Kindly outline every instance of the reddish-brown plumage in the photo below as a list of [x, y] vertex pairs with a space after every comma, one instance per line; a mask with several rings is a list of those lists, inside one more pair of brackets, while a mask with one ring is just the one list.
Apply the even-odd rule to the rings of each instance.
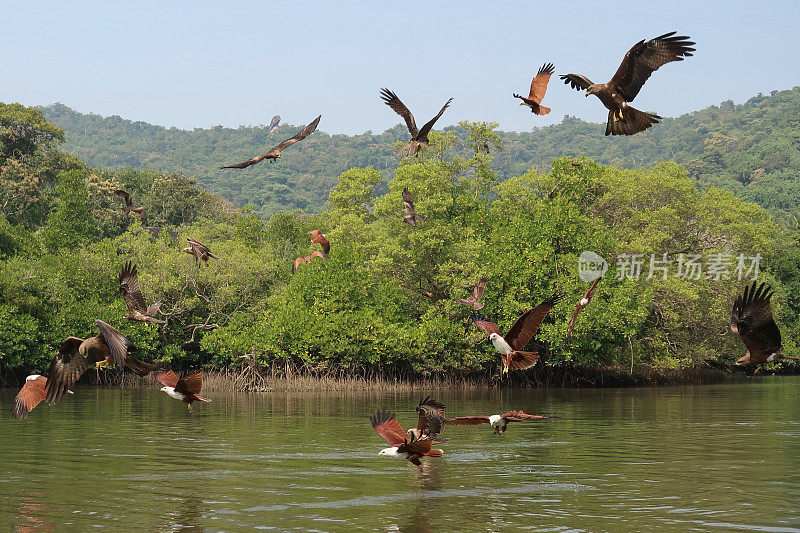
[[541, 67], [532, 81], [531, 84], [528, 97], [513, 93], [513, 96], [522, 100], [521, 105], [525, 105], [529, 107], [534, 114], [541, 115], [546, 115], [550, 113], [551, 109], [540, 104], [545, 96], [550, 77], [554, 72], [554, 67], [552, 63], [547, 63]]
[[[594, 291], [602, 276], [598, 276], [587, 290], [575, 308], [567, 331], [565, 337], [569, 336], [574, 326], [578, 314], [590, 304], [594, 295]], [[582, 302], [586, 299], [585, 303]]]
[[481, 301], [483, 296], [487, 279], [482, 277], [473, 289], [472, 294], [467, 299], [455, 299], [455, 301], [464, 305], [472, 307], [476, 312], [484, 307], [484, 305]]
[[[211, 400], [198, 395], [202, 388], [202, 372], [196, 372], [179, 379], [170, 369], [169, 371], [157, 374], [155, 378], [166, 388], [172, 389], [173, 393], [191, 409], [191, 405], [194, 401], [211, 402]], [[175, 397], [167, 390], [164, 391], [169, 395]]]
[[[25, 383], [15, 398], [12, 411], [15, 419], [25, 419], [28, 415], [38, 404], [46, 399], [46, 385], [48, 380], [45, 376], [37, 375], [31, 375], [26, 378]], [[72, 394], [72, 391], [66, 390], [67, 393]]]
[[531, 415], [524, 412], [515, 410], [499, 415], [480, 415], [457, 417], [451, 419], [445, 420], [445, 424], [450, 425], [477, 425], [487, 423], [493, 426], [495, 433], [503, 433], [506, 429], [507, 424], [511, 422], [517, 422], [539, 420], [551, 418], [543, 415]]
[[330, 251], [330, 243], [324, 234], [320, 230], [317, 229], [310, 231], [307, 233], [311, 236], [311, 244], [320, 244], [321, 247], [325, 256], [329, 255]]
[[432, 444], [438, 444], [439, 442], [435, 440], [424, 436], [419, 438], [404, 431], [397, 421], [394, 415], [385, 410], [380, 409], [372, 413], [370, 419], [375, 432], [385, 439], [390, 446], [396, 447], [398, 453], [408, 453], [406, 459], [418, 466], [422, 466], [420, 460], [421, 456], [438, 457], [443, 454], [442, 450], [432, 448]]
[[304, 257], [299, 257], [295, 259], [292, 269], [292, 273], [295, 274], [301, 264], [310, 264], [312, 260], [316, 257], [318, 257], [322, 259], [326, 259], [326, 255], [322, 252], [318, 251], [313, 251], [310, 256]]

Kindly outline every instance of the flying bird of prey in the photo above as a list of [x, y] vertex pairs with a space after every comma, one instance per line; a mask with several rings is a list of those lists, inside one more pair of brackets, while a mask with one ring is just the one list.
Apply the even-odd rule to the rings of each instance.
[[191, 403], [195, 401], [208, 402], [212, 400], [199, 396], [202, 386], [202, 372], [197, 372], [183, 377], [179, 379], [170, 369], [169, 371], [157, 374], [154, 377], [164, 386], [160, 389], [171, 397], [186, 403], [189, 410], [192, 411]]
[[581, 299], [575, 309], [566, 333], [565, 337], [569, 336], [574, 326], [578, 314], [589, 305], [593, 297], [595, 288], [602, 277], [602, 274], [594, 280]]
[[743, 294], [739, 295], [734, 303], [730, 324], [731, 330], [740, 336], [747, 349], [746, 355], [737, 360], [736, 365], [762, 365], [782, 358], [795, 359], [800, 359], [800, 357], [788, 356], [781, 353], [782, 343], [781, 333], [773, 318], [770, 300], [774, 292], [763, 283], [759, 286], [755, 281], [749, 286], [745, 287]]
[[258, 163], [265, 159], [269, 159], [273, 162], [281, 156], [281, 151], [295, 143], [302, 141], [316, 129], [322, 116], [320, 115], [300, 131], [292, 137], [271, 148], [267, 153], [257, 156], [241, 163], [219, 167], [223, 169], [228, 168], [233, 168], [242, 169]]
[[444, 422], [448, 425], [476, 425], [486, 423], [490, 424], [493, 428], [495, 434], [502, 434], [507, 428], [508, 422], [516, 422], [538, 420], [550, 418], [542, 415], [532, 415], [519, 411], [511, 411], [504, 414], [466, 416], [449, 419]]
[[129, 312], [122, 317], [130, 320], [161, 324], [165, 324], [167, 322], [153, 317], [163, 303], [157, 302], [149, 306], [146, 305], [138, 280], [137, 267], [128, 260], [123, 266], [120, 272], [119, 277], [120, 290]]
[[313, 258], [318, 257], [325, 259], [326, 255], [322, 252], [314, 250], [309, 256], [305, 257], [299, 257], [295, 259], [292, 269], [292, 273], [295, 274], [301, 264], [310, 264]]
[[410, 428], [406, 433], [415, 439], [427, 438], [434, 439], [443, 432], [445, 423], [444, 414], [445, 405], [427, 396], [420, 401], [416, 411], [418, 415], [418, 424], [416, 428]]
[[325, 235], [319, 230], [315, 229], [316, 230], [309, 231], [308, 234], [311, 235], [311, 244], [320, 244], [323, 250], [324, 256], [327, 257], [330, 252], [330, 243], [327, 239]]
[[694, 42], [688, 40], [689, 36], [675, 36], [675, 31], [647, 40], [642, 40], [635, 44], [626, 54], [616, 72], [608, 83], [595, 84], [583, 75], [577, 74], [567, 74], [559, 77], [576, 90], [586, 90], [586, 95], [595, 94], [609, 111], [605, 135], [632, 135], [645, 130], [657, 123], [662, 117], [637, 110], [627, 104], [633, 101], [651, 74], [664, 64], [674, 61], [681, 61], [686, 57], [692, 56]]
[[370, 419], [375, 432], [386, 440], [390, 447], [382, 449], [378, 454], [394, 458], [408, 460], [416, 466], [421, 467], [421, 456], [439, 457], [443, 454], [442, 450], [432, 448], [432, 444], [439, 444], [435, 440], [428, 438], [415, 438], [404, 431], [397, 421], [394, 415], [384, 410], [379, 409], [372, 413]]
[[123, 213], [128, 214], [132, 212], [139, 214], [142, 226], [145, 226], [147, 222], [147, 213], [143, 207], [139, 207], [133, 206], [132, 199], [130, 194], [123, 190], [116, 190], [115, 193], [116, 195], [121, 197], [125, 202], [125, 206], [123, 208]]
[[386, 88], [382, 88], [380, 92], [382, 100], [399, 115], [403, 118], [412, 137], [407, 145], [408, 149], [408, 156], [412, 157], [416, 155], [423, 145], [427, 145], [429, 141], [428, 136], [435, 123], [449, 106], [453, 99], [452, 97], [447, 101], [437, 114], [420, 129], [417, 128], [413, 114], [393, 92]]
[[57, 403], [66, 391], [78, 380], [85, 370], [92, 366], [97, 368], [106, 367], [113, 364], [117, 368], [126, 367], [142, 377], [158, 369], [158, 367], [139, 360], [130, 355], [136, 351], [135, 346], [121, 333], [108, 324], [100, 320], [95, 320], [100, 330], [100, 335], [84, 339], [73, 337], [69, 337], [62, 342], [58, 353], [53, 359], [48, 372], [49, 379], [46, 384], [46, 401], [51, 404]]
[[279, 115], [275, 115], [271, 120], [269, 127], [268, 134], [268, 135], [272, 133], [278, 126], [280, 124], [281, 118]]
[[[42, 401], [46, 399], [46, 386], [48, 379], [44, 376], [34, 374], [27, 376], [25, 383], [15, 398], [12, 412], [15, 419], [25, 419], [32, 410]], [[65, 393], [74, 394], [69, 389]]]
[[537, 74], [532, 80], [528, 98], [513, 92], [513, 97], [518, 98], [522, 100], [519, 105], [524, 105], [529, 107], [534, 114], [541, 115], [546, 115], [552, 112], [550, 108], [540, 105], [546, 93], [547, 87], [551, 76], [554, 72], [554, 65], [551, 63], [547, 63], [540, 68]]
[[418, 222], [422, 222], [422, 218], [416, 214], [413, 197], [406, 186], [403, 191], [402, 195], [403, 205], [403, 210], [402, 210], [404, 222], [416, 228]]
[[473, 289], [471, 296], [465, 299], [455, 299], [456, 302], [471, 307], [476, 311], [481, 309], [485, 306], [480, 300], [482, 299], [484, 292], [485, 286], [487, 282], [487, 278], [482, 278]]
[[221, 261], [221, 258], [213, 254], [207, 246], [192, 238], [187, 238], [189, 246], [183, 249], [184, 252], [194, 256], [196, 261], [201, 260], [207, 262], [210, 257]]
[[560, 295], [554, 294], [545, 300], [539, 305], [523, 313], [515, 322], [506, 335], [502, 336], [498, 327], [495, 323], [487, 321], [477, 316], [473, 316], [473, 322], [487, 333], [493, 345], [501, 355], [504, 373], [513, 370], [525, 369], [535, 365], [539, 357], [539, 353], [523, 351], [531, 339], [538, 331], [547, 314], [560, 299]]

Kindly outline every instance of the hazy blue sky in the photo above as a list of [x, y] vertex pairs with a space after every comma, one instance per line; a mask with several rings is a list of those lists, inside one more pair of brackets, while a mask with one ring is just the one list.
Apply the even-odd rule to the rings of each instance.
[[321, 130], [333, 133], [381, 132], [400, 121], [379, 99], [378, 88], [386, 86], [395, 91], [423, 124], [451, 95], [456, 100], [437, 125], [450, 125], [462, 120], [496, 120], [502, 129], [521, 131], [560, 121], [565, 113], [593, 121], [605, 121], [606, 111], [598, 101], [566, 88], [554, 76], [544, 103], [554, 110], [548, 118], [535, 117], [510, 96], [512, 92], [526, 92], [532, 76], [543, 62], [553, 61], [558, 73], [578, 72], [597, 82], [608, 80], [631, 44], [675, 29], [694, 38], [698, 50], [693, 58], [666, 65], [653, 75], [635, 101], [635, 107], [672, 117], [730, 99], [738, 103], [758, 93], [800, 85], [800, 2], [707, 1], [635, 2], [525, 2], [354, 2], [212, 2], [192, 1], [82, 2], [0, 1], [0, 101], [39, 105], [61, 102], [78, 110], [185, 128], [267, 123], [278, 112], [286, 123], [301, 124], [322, 113]]

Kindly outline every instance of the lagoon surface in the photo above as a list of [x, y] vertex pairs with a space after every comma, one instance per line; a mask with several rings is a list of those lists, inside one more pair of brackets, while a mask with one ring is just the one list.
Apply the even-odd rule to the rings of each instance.
[[[151, 390], [78, 389], [55, 407], [39, 405], [27, 420], [17, 421], [9, 416], [15, 390], [0, 390], [0, 457], [0, 525], [20, 531], [81, 530], [98, 527], [116, 530], [136, 528], [154, 531], [244, 531], [256, 528], [279, 531], [508, 531], [523, 528], [540, 531], [618, 531], [643, 529], [713, 531], [748, 529], [760, 531], [800, 531], [800, 379], [762, 377], [735, 384], [649, 388], [566, 390], [561, 389], [447, 390], [407, 393], [288, 393], [236, 394], [207, 392], [213, 403], [196, 405], [194, 414], [153, 386]], [[430, 393], [447, 404], [448, 416], [501, 413], [513, 409], [560, 416], [548, 421], [512, 424], [503, 436], [495, 436], [488, 425], [447, 427], [444, 458], [425, 458], [423, 468], [376, 455], [387, 444], [370, 428], [369, 411], [379, 406], [395, 410], [403, 428], [417, 422], [414, 408], [420, 396]]]

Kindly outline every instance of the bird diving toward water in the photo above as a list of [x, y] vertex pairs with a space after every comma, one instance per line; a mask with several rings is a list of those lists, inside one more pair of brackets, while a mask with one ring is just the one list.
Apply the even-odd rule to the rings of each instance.
[[160, 389], [171, 397], [186, 403], [189, 410], [192, 411], [192, 404], [194, 401], [211, 402], [211, 400], [198, 395], [202, 388], [202, 372], [197, 372], [183, 377], [179, 379], [170, 369], [169, 371], [157, 374], [154, 377], [164, 386]]
[[645, 130], [660, 121], [660, 116], [640, 111], [627, 104], [633, 101], [651, 74], [664, 64], [674, 61], [681, 61], [686, 57], [692, 56], [694, 42], [688, 40], [689, 36], [676, 36], [674, 31], [646, 41], [642, 40], [635, 44], [626, 54], [616, 72], [609, 82], [596, 84], [581, 74], [567, 74], [559, 77], [576, 90], [586, 90], [586, 97], [595, 94], [609, 111], [605, 135], [632, 135]]
[[493, 345], [501, 355], [504, 374], [512, 370], [521, 370], [534, 366], [539, 358], [539, 353], [523, 351], [532, 338], [536, 334], [550, 309], [561, 299], [561, 295], [554, 294], [535, 307], [522, 314], [511, 327], [506, 335], [502, 336], [498, 327], [495, 323], [487, 321], [477, 315], [473, 317], [473, 322], [487, 333]]
[[486, 423], [490, 424], [493, 428], [495, 434], [501, 434], [505, 432], [509, 422], [515, 422], [539, 420], [550, 418], [548, 416], [527, 414], [522, 411], [511, 411], [501, 415], [496, 414], [492, 415], [483, 415], [456, 417], [445, 421], [446, 425], [476, 425]]
[[292, 271], [293, 274], [296, 274], [298, 269], [300, 265], [305, 264], [310, 264], [314, 257], [318, 257], [326, 260], [326, 255], [322, 252], [316, 250], [311, 252], [310, 256], [304, 257], [299, 257], [295, 259], [293, 264]]
[[522, 100], [519, 105], [524, 105], [529, 107], [534, 114], [541, 115], [546, 115], [552, 112], [550, 108], [540, 105], [546, 93], [549, 80], [554, 71], [554, 67], [552, 63], [547, 63], [540, 68], [537, 74], [532, 80], [528, 98], [513, 92], [513, 97], [517, 98]]
[[[45, 390], [48, 379], [44, 376], [34, 374], [27, 376], [25, 383], [15, 398], [12, 412], [15, 419], [25, 419], [28, 415], [41, 401], [45, 400], [46, 396]], [[69, 389], [65, 393], [74, 394]]]
[[773, 293], [765, 283], [758, 285], [755, 280], [751, 285], [747, 286], [742, 294], [738, 296], [734, 303], [730, 323], [731, 330], [739, 336], [745, 344], [747, 351], [745, 355], [737, 360], [736, 364], [745, 366], [754, 365], [759, 365], [758, 371], [761, 365], [784, 358], [800, 360], [800, 357], [785, 355], [781, 353], [782, 343], [781, 332], [773, 318], [770, 301]]
[[424, 456], [433, 457], [440, 457], [443, 453], [441, 449], [433, 449], [432, 445], [440, 443], [431, 438], [415, 438], [404, 431], [397, 421], [394, 415], [384, 410], [378, 409], [377, 412], [373, 412], [370, 418], [372, 426], [377, 434], [384, 438], [390, 446], [381, 450], [378, 454], [399, 459], [405, 459], [421, 468], [420, 458]]
[[415, 156], [423, 146], [429, 143], [428, 136], [435, 123], [449, 106], [453, 99], [452, 97], [447, 101], [437, 114], [420, 129], [418, 129], [413, 115], [410, 111], [397, 96], [397, 95], [385, 87], [380, 90], [382, 100], [399, 115], [403, 118], [412, 137], [412, 138], [406, 146], [408, 150], [408, 156], [411, 157]]
[[481, 301], [483, 296], [487, 279], [482, 277], [473, 289], [472, 293], [467, 299], [455, 299], [456, 302], [471, 307], [476, 311], [481, 309], [485, 306]]
[[166, 324], [166, 321], [153, 317], [163, 303], [158, 301], [149, 306], [146, 305], [138, 280], [137, 267], [129, 261], [123, 265], [119, 275], [120, 290], [127, 307], [129, 313], [122, 317], [134, 321], [162, 324]]
[[403, 208], [402, 212], [403, 216], [403, 221], [412, 226], [416, 227], [418, 223], [422, 221], [421, 217], [417, 215], [413, 201], [413, 197], [407, 187], [405, 187], [402, 194]]
[[142, 226], [145, 226], [147, 222], [147, 213], [143, 207], [139, 207], [133, 206], [132, 199], [130, 194], [123, 190], [116, 190], [115, 195], [119, 196], [125, 201], [125, 205], [123, 208], [123, 213], [128, 214], [132, 212], [139, 214]]
[[207, 262], [210, 257], [221, 261], [221, 258], [213, 254], [207, 246], [196, 240], [191, 238], [187, 238], [189, 246], [183, 249], [184, 252], [194, 256], [196, 261], [200, 260]]
[[270, 124], [269, 125], [268, 135], [273, 133], [273, 132], [278, 126], [280, 124], [281, 118], [279, 115], [275, 115], [271, 120]]
[[46, 384], [46, 401], [51, 404], [57, 403], [66, 391], [73, 386], [87, 368], [94, 366], [98, 368], [113, 365], [118, 368], [126, 367], [141, 376], [146, 376], [160, 367], [139, 360], [130, 355], [136, 351], [135, 346], [120, 332], [108, 324], [100, 320], [95, 320], [100, 330], [100, 335], [84, 339], [73, 337], [69, 337], [62, 342], [58, 353], [53, 359], [48, 372], [48, 380]]
[[281, 151], [295, 143], [302, 141], [316, 129], [321, 119], [320, 115], [296, 134], [292, 137], [271, 148], [267, 153], [254, 157], [246, 161], [240, 163], [219, 167], [223, 169], [228, 168], [233, 168], [242, 169], [258, 163], [265, 159], [269, 159], [273, 162], [277, 160], [281, 155]]
[[602, 274], [593, 281], [591, 285], [586, 291], [581, 299], [575, 308], [567, 331], [565, 337], [569, 336], [574, 326], [578, 314], [589, 305], [593, 297], [595, 288], [602, 277]]
[[308, 234], [311, 235], [310, 239], [312, 244], [320, 244], [323, 250], [324, 256], [327, 257], [330, 252], [330, 243], [324, 234], [320, 230], [316, 229], [308, 232]]

